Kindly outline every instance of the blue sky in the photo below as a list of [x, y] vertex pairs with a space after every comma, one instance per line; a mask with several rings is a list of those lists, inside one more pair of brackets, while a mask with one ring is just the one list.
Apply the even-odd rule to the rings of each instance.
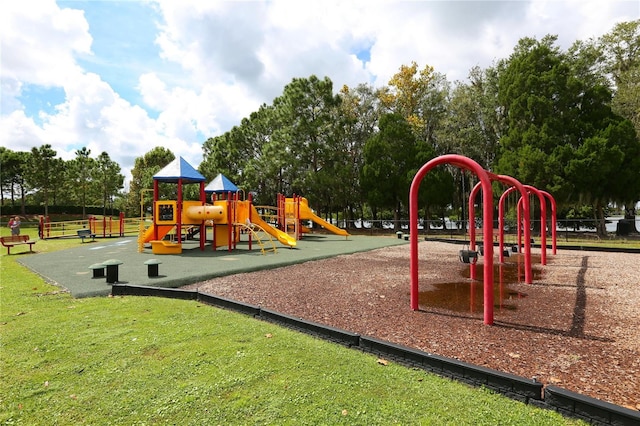
[[134, 104], [141, 104], [140, 93], [135, 89], [139, 75], [164, 67], [160, 58], [160, 49], [154, 42], [157, 31], [156, 22], [160, 22], [162, 18], [149, 3], [133, 1], [121, 2], [120, 1], [58, 1], [59, 7], [81, 8], [94, 38], [91, 49], [94, 55], [79, 57], [78, 62], [83, 68], [97, 74], [126, 100]]
[[202, 142], [228, 130], [264, 103], [270, 103], [294, 77], [329, 76], [337, 91], [344, 83], [353, 87], [363, 82], [382, 87], [401, 66], [416, 61], [421, 68], [429, 64], [452, 81], [465, 79], [472, 66], [486, 67], [509, 55], [520, 38], [558, 34], [560, 47], [567, 48], [575, 41], [598, 37], [612, 29], [616, 22], [640, 19], [640, 3], [634, 0], [472, 1], [313, 0], [227, 1], [180, 0], [100, 1], [29, 0], [3, 3], [0, 15], [1, 69], [0, 145], [21, 152], [45, 144], [51, 144], [61, 158], [72, 159], [76, 149], [87, 146], [94, 157], [105, 151], [120, 164], [128, 180], [134, 159], [159, 145], [168, 148], [197, 167], [202, 159]]

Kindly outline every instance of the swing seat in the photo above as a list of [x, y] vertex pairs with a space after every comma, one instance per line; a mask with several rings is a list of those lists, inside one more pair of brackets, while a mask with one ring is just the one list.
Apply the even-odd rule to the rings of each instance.
[[474, 263], [474, 265], [477, 261], [478, 256], [478, 252], [473, 250], [460, 250], [459, 253], [459, 258], [462, 263], [467, 263], [465, 264]]

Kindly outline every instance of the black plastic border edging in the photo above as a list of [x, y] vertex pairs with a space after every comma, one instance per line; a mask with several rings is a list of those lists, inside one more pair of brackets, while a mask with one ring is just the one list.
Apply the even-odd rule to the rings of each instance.
[[257, 318], [291, 328], [360, 350], [389, 358], [399, 363], [423, 369], [438, 375], [461, 381], [476, 386], [484, 386], [510, 398], [542, 408], [554, 410], [565, 416], [577, 418], [599, 425], [616, 425], [629, 426], [640, 425], [640, 412], [602, 401], [551, 385], [544, 387], [541, 383], [518, 376], [463, 362], [458, 360], [424, 352], [419, 350], [316, 323], [256, 306], [193, 290], [140, 286], [125, 284], [113, 284], [112, 295], [153, 296], [189, 300], [193, 300], [250, 315]]
[[272, 310], [260, 308], [260, 318], [272, 322], [300, 330], [307, 333], [321, 337], [334, 342], [340, 343], [349, 347], [355, 347], [359, 346], [360, 340], [360, 336], [354, 333], [320, 324], [277, 312]]
[[545, 388], [545, 401], [550, 407], [554, 407], [558, 412], [566, 416], [579, 418], [584, 420], [606, 425], [626, 425], [631, 426], [640, 424], [640, 412], [622, 407], [557, 387], [550, 385]]
[[198, 292], [197, 300], [200, 302], [241, 313], [256, 317], [260, 315], [260, 307], [225, 298], [207, 293]]
[[543, 384], [538, 382], [507, 373], [471, 364], [450, 358], [440, 356], [369, 337], [364, 336], [360, 337], [360, 346], [363, 350], [390, 357], [398, 362], [421, 368], [443, 376], [458, 380], [476, 386], [483, 386], [522, 402], [529, 403], [531, 399], [542, 400], [542, 394]]
[[112, 295], [152, 296], [186, 300], [197, 300], [198, 293], [197, 290], [188, 290], [172, 288], [141, 286], [126, 284], [112, 284]]

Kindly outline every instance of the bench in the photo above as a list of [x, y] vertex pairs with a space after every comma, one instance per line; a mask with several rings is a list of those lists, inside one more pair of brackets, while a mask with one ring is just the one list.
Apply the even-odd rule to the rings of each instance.
[[91, 232], [91, 230], [89, 229], [79, 229], [81, 230], [77, 230], [77, 234], [81, 239], [83, 244], [85, 238], [92, 238], [92, 241], [95, 241], [95, 238], [96, 234]]
[[32, 246], [37, 242], [34, 240], [30, 240], [30, 237], [27, 235], [13, 235], [11, 236], [0, 237], [0, 242], [3, 246], [7, 248], [7, 253], [9, 256], [11, 247], [18, 245], [24, 245], [28, 244], [29, 246], [30, 252], [34, 252]]

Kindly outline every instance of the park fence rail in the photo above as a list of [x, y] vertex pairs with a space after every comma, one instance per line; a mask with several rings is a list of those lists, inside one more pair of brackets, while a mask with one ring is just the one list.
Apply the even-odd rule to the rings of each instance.
[[91, 216], [87, 219], [82, 220], [62, 221], [52, 222], [49, 217], [41, 216], [38, 223], [39, 237], [43, 239], [74, 237], [78, 237], [78, 231], [83, 230], [89, 230], [91, 235], [100, 238], [105, 238], [131, 236], [136, 236], [139, 231], [140, 218], [127, 218], [121, 213], [118, 217], [104, 216]]

